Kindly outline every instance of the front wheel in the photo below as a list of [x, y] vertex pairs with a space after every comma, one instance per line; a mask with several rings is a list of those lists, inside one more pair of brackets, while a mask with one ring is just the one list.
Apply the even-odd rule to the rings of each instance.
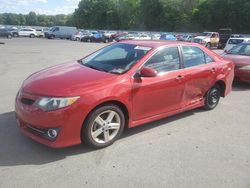
[[211, 49], [211, 43], [207, 43], [206, 46], [208, 49]]
[[8, 34], [7, 37], [9, 39], [13, 38], [12, 37], [12, 35]]
[[207, 93], [205, 97], [205, 104], [204, 108], [207, 110], [211, 110], [215, 108], [218, 104], [220, 99], [221, 94], [220, 87], [217, 85], [216, 85], [212, 87]]
[[34, 34], [30, 34], [30, 38], [34, 38], [36, 36]]
[[123, 131], [125, 124], [125, 118], [124, 114], [118, 106], [110, 104], [112, 105], [106, 105], [99, 108], [98, 108], [91, 113], [84, 124], [82, 136], [83, 136], [83, 141], [89, 146], [97, 149], [106, 147], [112, 144], [119, 138]]

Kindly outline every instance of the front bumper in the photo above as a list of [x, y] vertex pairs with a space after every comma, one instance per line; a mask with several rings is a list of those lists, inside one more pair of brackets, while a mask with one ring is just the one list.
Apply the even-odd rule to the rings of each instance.
[[[15, 108], [16, 116], [21, 132], [30, 138], [42, 144], [55, 148], [60, 148], [75, 145], [81, 143], [81, 131], [83, 120], [83, 114], [78, 110], [77, 104], [73, 104], [72, 106], [62, 109], [54, 111], [45, 112], [31, 104], [36, 100], [40, 97], [23, 92], [19, 92], [15, 102]], [[58, 136], [54, 139], [49, 139], [47, 135], [47, 131], [52, 128], [58, 130]], [[31, 101], [23, 101], [24, 98]]]

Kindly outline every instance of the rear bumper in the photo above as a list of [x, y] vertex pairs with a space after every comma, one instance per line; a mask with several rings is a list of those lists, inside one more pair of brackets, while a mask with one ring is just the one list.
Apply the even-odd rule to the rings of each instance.
[[235, 69], [235, 79], [239, 80], [240, 81], [250, 83], [250, 71], [243, 70]]

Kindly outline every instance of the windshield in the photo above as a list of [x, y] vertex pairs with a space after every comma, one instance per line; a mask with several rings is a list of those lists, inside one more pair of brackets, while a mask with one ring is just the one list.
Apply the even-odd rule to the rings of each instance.
[[124, 44], [118, 43], [120, 44], [114, 44], [102, 49], [87, 57], [81, 60], [80, 61], [81, 64], [94, 69], [115, 74], [121, 74], [127, 71], [143, 57], [144, 57], [147, 52], [151, 50], [151, 48], [150, 47], [131, 45], [133, 44]]
[[241, 43], [245, 40], [243, 39], [230, 39], [228, 42], [228, 44], [236, 44], [236, 45]]
[[230, 50], [228, 52], [229, 54], [242, 55], [250, 56], [250, 44], [241, 44], [239, 45], [238, 45], [234, 47]]

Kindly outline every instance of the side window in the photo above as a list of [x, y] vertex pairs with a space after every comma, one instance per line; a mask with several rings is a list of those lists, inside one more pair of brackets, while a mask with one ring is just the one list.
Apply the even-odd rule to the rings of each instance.
[[57, 27], [53, 30], [55, 31], [59, 31], [59, 28]]
[[170, 71], [177, 70], [180, 68], [180, 61], [179, 52], [177, 47], [170, 47], [162, 49], [152, 56], [144, 65], [145, 67], [149, 67], [155, 69], [158, 73], [162, 73]]
[[191, 46], [184, 46], [182, 47], [183, 51], [183, 55], [184, 65], [185, 68], [201, 65], [206, 63], [204, 54], [202, 50], [200, 48]]
[[214, 58], [213, 60], [208, 54], [204, 53], [206, 62], [208, 64], [214, 62]]

